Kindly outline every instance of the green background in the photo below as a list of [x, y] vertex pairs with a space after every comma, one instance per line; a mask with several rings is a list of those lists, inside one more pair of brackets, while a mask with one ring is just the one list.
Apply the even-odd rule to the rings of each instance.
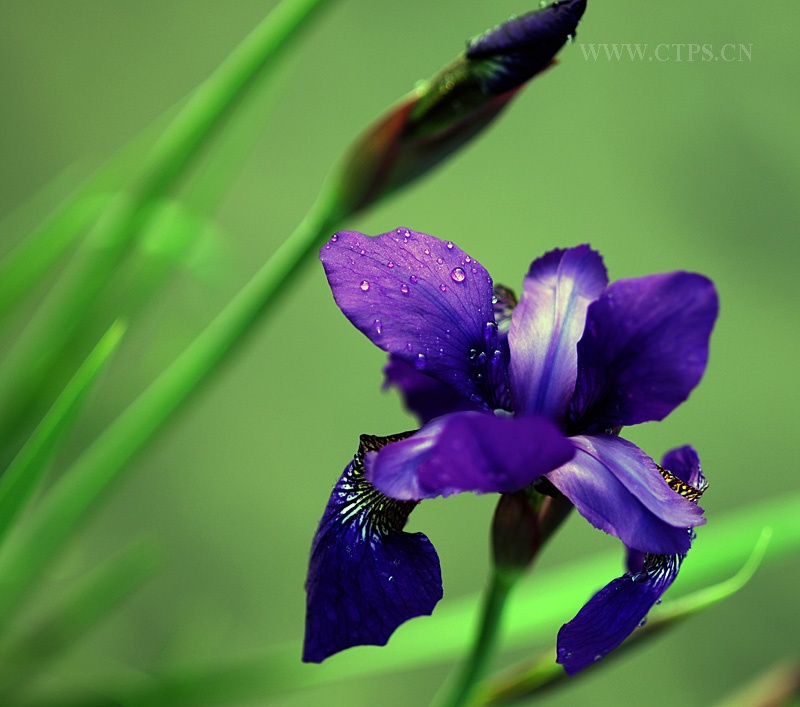
[[[497, 281], [518, 289], [529, 261], [548, 249], [588, 242], [603, 253], [612, 279], [678, 269], [703, 272], [717, 283], [722, 305], [706, 377], [687, 403], [664, 422], [627, 430], [625, 435], [656, 457], [673, 446], [692, 442], [699, 450], [711, 486], [703, 501], [710, 524], [728, 510], [799, 490], [796, 455], [800, 197], [796, 35], [800, 14], [797, 4], [716, 1], [648, 3], [592, 1], [575, 42], [560, 53], [561, 64], [532, 83], [491, 130], [427, 179], [345, 225], [374, 235], [402, 225], [454, 241], [486, 266]], [[312, 261], [235, 357], [148, 452], [58, 561], [43, 591], [53, 593], [136, 537], [151, 534], [164, 548], [165, 569], [55, 667], [42, 687], [92, 683], [96, 675], [140, 676], [166, 667], [260, 655], [270, 646], [296, 642], [302, 637], [308, 547], [332, 485], [355, 450], [359, 433], [389, 434], [412, 426], [394, 393], [380, 393], [383, 355], [347, 322], [331, 299], [321, 267]], [[531, 6], [508, 0], [488, 2], [347, 0], [334, 4], [304, 37], [280, 78], [281, 90], [252, 104], [249, 124], [232, 123], [228, 137], [255, 129], [258, 138], [196, 249], [131, 327], [124, 347], [105, 376], [59, 465], [63, 467], [211, 318], [299, 222], [334, 161], [364, 125], [460, 52], [465, 38]], [[272, 2], [1, 0], [0, 5], [0, 215], [9, 214], [0, 247], [4, 252], [22, 231], [129, 140], [173, 110], [273, 6]], [[710, 704], [766, 667], [798, 650], [797, 558], [764, 567], [741, 593], [641, 651], [540, 700], [543, 705]], [[423, 503], [408, 527], [426, 532], [441, 556], [446, 599], [474, 594], [484, 586], [493, 498], [465, 496]], [[428, 702], [448, 672], [437, 666], [274, 699], [269, 704], [417, 705]], [[705, 62], [661, 50], [671, 60], [585, 59], [581, 44], [646, 43], [650, 57], [657, 44], [750, 44], [750, 60]], [[545, 570], [617, 545], [575, 515], [539, 564]], [[587, 596], [619, 571], [616, 563], [586, 591]], [[532, 649], [550, 645], [555, 636], [530, 636]]]

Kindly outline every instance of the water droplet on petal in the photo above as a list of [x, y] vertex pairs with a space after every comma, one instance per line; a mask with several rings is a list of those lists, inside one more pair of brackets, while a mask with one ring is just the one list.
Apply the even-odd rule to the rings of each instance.
[[392, 261], [388, 261], [387, 263], [387, 267], [389, 268], [393, 268], [395, 267], [395, 263]]
[[594, 656], [594, 661], [597, 662], [601, 660], [603, 656], [600, 654], [598, 654]]
[[444, 261], [443, 262], [443, 258], [440, 257], [436, 259], [437, 264], [442, 265]]
[[465, 262], [467, 263], [471, 263], [472, 261], [471, 257], [467, 255], [465, 257]]
[[425, 255], [430, 255], [430, 249], [426, 247], [423, 252], [424, 252]]
[[334, 234], [330, 239], [330, 241], [334, 242], [338, 241], [338, 234]]
[[382, 323], [380, 319], [375, 319], [373, 323], [376, 333], [379, 337], [382, 333]]
[[451, 272], [451, 279], [455, 282], [463, 282], [466, 278], [466, 274], [464, 270], [459, 267], [455, 267]]
[[411, 284], [415, 284], [418, 282], [418, 278], [417, 276], [412, 274], [411, 276], [410, 274], [409, 280]]
[[641, 627], [645, 626], [647, 622], [647, 617], [644, 617], [638, 624], [638, 626]]
[[439, 288], [442, 292], [446, 292], [447, 288], [445, 284], [440, 284]]
[[401, 292], [406, 295], [409, 294], [409, 290], [410, 292], [408, 285], [404, 284], [402, 284], [400, 288]]
[[452, 250], [452, 249], [454, 246], [453, 242], [452, 241], [448, 241], [446, 244], [447, 249]]
[[365, 250], [363, 249], [360, 250], [360, 255], [363, 256], [365, 255]]
[[418, 353], [416, 358], [414, 362], [415, 367], [419, 370], [424, 369], [427, 364], [426, 357], [424, 353]]
[[478, 356], [477, 359], [478, 364], [482, 366], [485, 365], [487, 358], [486, 353], [482, 351]]
[[366, 280], [362, 280], [359, 287], [363, 292], [367, 292], [368, 291], [370, 287], [370, 283]]

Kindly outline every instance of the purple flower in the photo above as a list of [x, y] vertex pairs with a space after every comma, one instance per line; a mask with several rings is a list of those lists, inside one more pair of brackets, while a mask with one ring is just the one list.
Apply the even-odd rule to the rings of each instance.
[[[321, 258], [337, 304], [356, 327], [391, 356], [386, 381], [399, 386], [425, 425], [418, 432], [361, 450], [335, 489], [314, 541], [309, 577], [305, 659], [317, 661], [352, 644], [384, 644], [395, 627], [412, 616], [430, 613], [441, 594], [436, 554], [424, 536], [401, 533], [411, 507], [422, 499], [467, 491], [513, 493], [544, 477], [593, 524], [621, 539], [632, 550], [653, 555], [682, 555], [690, 548], [689, 529], [703, 523], [702, 509], [669, 486], [656, 463], [636, 446], [617, 436], [621, 426], [662, 418], [688, 396], [703, 374], [718, 303], [712, 283], [700, 275], [680, 272], [608, 283], [601, 257], [587, 246], [549, 252], [530, 266], [519, 305], [508, 289], [494, 293], [492, 279], [481, 265], [452, 243], [403, 228], [374, 238], [351, 232], [339, 232], [322, 249]], [[354, 472], [373, 499], [369, 507], [348, 496]], [[393, 524], [371, 520], [400, 501], [408, 504]], [[403, 587], [383, 592], [399, 566], [403, 568]], [[402, 546], [402, 557], [386, 552], [389, 537]], [[366, 565], [370, 576], [364, 582], [355, 570]]]
[[[561, 627], [558, 636], [557, 660], [571, 676], [598, 661], [621, 643], [637, 626], [642, 625], [649, 610], [660, 598], [676, 578], [685, 553], [670, 555], [628, 551], [628, 572], [607, 585], [590, 599], [573, 620]], [[692, 447], [685, 446], [665, 454], [660, 470], [665, 479], [676, 492], [696, 503], [707, 487], [707, 482], [701, 471], [698, 455]]]

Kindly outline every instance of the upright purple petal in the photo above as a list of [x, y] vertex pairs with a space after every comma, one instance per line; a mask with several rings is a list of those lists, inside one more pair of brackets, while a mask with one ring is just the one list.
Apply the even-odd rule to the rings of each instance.
[[400, 391], [407, 409], [417, 415], [423, 425], [435, 418], [445, 414], [453, 412], [478, 409], [476, 405], [460, 395], [452, 388], [425, 374], [395, 356], [390, 356], [384, 370], [384, 388], [395, 387]]
[[366, 460], [366, 474], [369, 481], [385, 495], [400, 500], [416, 500], [465, 492], [485, 493], [490, 492], [509, 493], [527, 486], [540, 476], [570, 459], [574, 453], [572, 446], [553, 423], [542, 417], [502, 417], [482, 412], [459, 412], [438, 418], [409, 438], [386, 447], [377, 454], [368, 454]]
[[662, 467], [670, 472], [683, 482], [697, 489], [702, 493], [707, 486], [707, 482], [701, 468], [699, 456], [694, 448], [686, 444], [685, 446], [671, 450], [665, 454], [662, 460]]
[[573, 675], [599, 660], [619, 645], [638, 626], [643, 622], [648, 612], [673, 582], [677, 575], [683, 556], [651, 555], [647, 554], [642, 572], [634, 574], [628, 573], [612, 581], [597, 593], [580, 611], [573, 620], [562, 626], [557, 637], [557, 662], [563, 665], [568, 674]]
[[362, 436], [361, 451], [347, 467], [333, 490], [313, 542], [306, 588], [307, 592], [306, 626], [303, 658], [304, 662], [320, 662], [335, 653], [356, 645], [384, 645], [397, 627], [410, 618], [430, 614], [442, 595], [441, 573], [437, 554], [427, 537], [420, 533], [411, 534], [401, 531], [416, 503], [395, 501], [382, 495], [367, 482], [363, 474], [363, 450], [380, 446], [386, 439]]
[[569, 401], [574, 391], [577, 374], [577, 343], [583, 334], [587, 308], [607, 286], [607, 275], [601, 257], [585, 245], [567, 250], [554, 250], [533, 262], [526, 277], [522, 297], [513, 314], [509, 335], [511, 353], [510, 376], [514, 407], [517, 413], [542, 414], [560, 423], [565, 416]]
[[575, 505], [580, 513], [596, 527], [620, 538], [629, 548], [657, 554], [683, 554], [690, 547], [690, 535], [687, 529], [705, 523], [701, 510], [696, 504], [674, 492], [662, 476], [656, 463], [640, 449], [631, 443], [613, 435], [597, 436], [578, 436], [570, 438], [577, 450], [572, 461], [547, 474], [547, 478]]
[[500, 399], [507, 395], [506, 365], [499, 347], [492, 305], [492, 281], [487, 271], [455, 245], [422, 233], [400, 229], [373, 238], [354, 232], [339, 232], [322, 249], [320, 255], [336, 302], [353, 324], [382, 349], [447, 385], [472, 402], [489, 408], [502, 407]]
[[709, 338], [718, 312], [718, 302], [713, 282], [702, 276], [685, 271], [614, 282], [589, 308], [584, 336], [578, 344], [578, 377], [575, 393], [570, 403], [570, 417], [574, 431], [591, 432], [663, 418], [686, 398], [702, 377], [708, 357]]

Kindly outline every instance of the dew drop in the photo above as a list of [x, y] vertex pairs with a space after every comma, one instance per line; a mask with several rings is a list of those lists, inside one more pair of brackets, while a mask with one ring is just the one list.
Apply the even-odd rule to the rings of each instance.
[[452, 241], [448, 241], [446, 244], [447, 249], [452, 250], [452, 249], [454, 246], [453, 242]]
[[597, 662], [601, 660], [603, 656], [600, 654], [598, 654], [594, 656], [594, 661]]
[[638, 626], [641, 627], [645, 626], [647, 622], [647, 617], [644, 617], [638, 624]]
[[450, 274], [451, 278], [454, 282], [463, 282], [466, 278], [466, 273], [461, 267], [457, 267], [452, 270]]
[[380, 319], [375, 319], [373, 323], [373, 324], [376, 334], [380, 336], [382, 333], [382, 323]]
[[419, 370], [424, 369], [427, 364], [426, 356], [422, 353], [418, 353], [416, 358], [414, 362], [415, 367]]
[[418, 282], [418, 278], [417, 276], [412, 274], [411, 276], [410, 274], [409, 280], [411, 284], [415, 284]]
[[439, 288], [441, 292], [446, 292], [447, 288], [445, 284], [440, 284]]
[[437, 264], [442, 265], [444, 261], [443, 262], [443, 258], [440, 257], [436, 259]]
[[402, 284], [400, 288], [401, 293], [405, 294], [403, 295], [408, 295], [410, 290], [409, 289], [408, 285], [404, 284]]
[[391, 575], [388, 576], [388, 581], [390, 582], [394, 582], [394, 577]]
[[337, 242], [338, 240], [338, 234], [334, 234], [330, 239], [331, 242]]
[[370, 283], [366, 280], [362, 280], [359, 287], [363, 292], [367, 292], [370, 288]]
[[359, 253], [360, 253], [361, 256], [364, 256], [365, 254], [365, 250], [363, 249], [361, 249]]
[[478, 356], [477, 359], [478, 365], [482, 365], [481, 366], [485, 365], [487, 358], [486, 353], [482, 351]]
[[395, 263], [392, 261], [388, 261], [387, 263], [387, 267], [390, 268], [390, 269], [395, 267]]
[[426, 247], [423, 252], [424, 252], [425, 255], [430, 255], [430, 249]]
[[467, 255], [466, 257], [465, 255], [465, 262], [467, 263], [471, 263], [472, 261], [471, 257]]

